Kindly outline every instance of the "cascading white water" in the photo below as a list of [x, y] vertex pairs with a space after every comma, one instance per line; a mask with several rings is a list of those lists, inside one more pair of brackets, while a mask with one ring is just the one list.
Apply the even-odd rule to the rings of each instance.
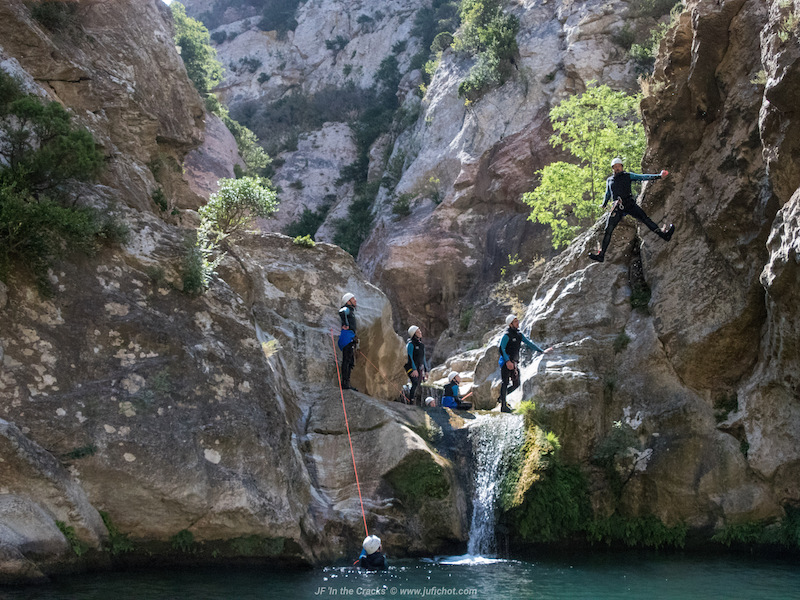
[[524, 432], [523, 417], [515, 415], [490, 414], [478, 416], [469, 427], [469, 436], [473, 447], [475, 490], [473, 500], [473, 507], [468, 546], [468, 554], [474, 556], [490, 556], [496, 553], [495, 534], [495, 514], [500, 484], [508, 466], [510, 456], [518, 450], [524, 441]]

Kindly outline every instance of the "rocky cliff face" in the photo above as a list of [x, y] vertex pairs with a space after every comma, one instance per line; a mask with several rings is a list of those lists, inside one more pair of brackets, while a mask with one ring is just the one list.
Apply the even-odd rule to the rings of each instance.
[[[457, 327], [461, 299], [470, 294], [479, 303], [486, 300], [486, 290], [516, 256], [527, 262], [554, 255], [546, 228], [526, 221], [529, 210], [519, 199], [534, 183], [536, 170], [561, 156], [549, 146], [549, 109], [570, 94], [582, 92], [590, 79], [621, 89], [635, 89], [636, 76], [625, 50], [615, 42], [620, 33], [653, 27], [655, 21], [638, 10], [635, 3], [516, 2], [505, 5], [506, 10], [520, 20], [519, 51], [512, 80], [468, 107], [456, 91], [473, 63], [446, 50], [423, 100], [418, 96], [421, 73], [408, 70], [410, 58], [422, 48], [413, 28], [414, 15], [429, 2], [367, 4], [317, 0], [301, 3], [295, 14], [297, 28], [282, 35], [258, 30], [256, 10], [245, 1], [225, 10], [213, 24], [223, 21], [214, 31], [227, 37], [218, 47], [220, 59], [229, 69], [220, 91], [234, 107], [251, 101], [270, 102], [293, 93], [313, 94], [328, 86], [369, 88], [383, 58], [396, 55], [402, 77], [397, 94], [407, 114], [419, 115], [405, 130], [380, 139], [371, 155], [371, 179], [379, 180], [386, 169], [399, 181], [383, 185], [376, 199], [374, 228], [357, 259], [367, 275], [387, 293], [393, 305], [398, 330], [418, 323], [434, 339], [449, 328], [450, 336]], [[327, 205], [333, 206], [317, 239], [333, 240], [332, 221], [346, 217], [353, 190], [336, 187], [336, 172], [320, 166], [332, 162], [326, 145], [313, 142], [322, 132], [313, 132], [300, 149], [280, 155], [286, 166], [278, 169], [274, 180], [282, 187], [285, 217], [263, 227], [276, 231], [307, 208], [314, 212]], [[187, 10], [198, 18], [230, 3], [186, 0]], [[391, 208], [402, 195], [410, 196], [410, 215], [398, 219]], [[248, 72], [239, 61], [254, 58], [261, 66]], [[343, 122], [336, 145], [342, 148], [349, 138]], [[306, 185], [301, 191], [286, 188], [298, 180]], [[338, 37], [347, 45], [329, 48]], [[346, 150], [332, 156], [346, 157]]]
[[[115, 532], [129, 537], [138, 556], [190, 553], [199, 556], [264, 556], [308, 563], [340, 556], [356, 549], [364, 528], [352, 472], [331, 339], [341, 294], [351, 290], [359, 299], [361, 350], [352, 382], [375, 398], [394, 398], [400, 390], [394, 371], [387, 380], [368, 365], [402, 363], [402, 343], [392, 330], [388, 300], [362, 276], [350, 256], [330, 244], [303, 249], [281, 235], [230, 239], [229, 254], [209, 292], [195, 299], [181, 291], [181, 263], [190, 231], [177, 225], [197, 222], [195, 211], [212, 185], [210, 174], [231, 172], [230, 136], [214, 133], [223, 143], [204, 142], [204, 113], [173, 45], [169, 13], [159, 0], [126, 2], [81, 4], [72, 30], [57, 32], [42, 30], [23, 1], [4, 3], [0, 9], [1, 64], [43, 97], [63, 103], [100, 143], [110, 165], [99, 185], [86, 185], [83, 194], [99, 206], [112, 207], [131, 230], [129, 243], [91, 258], [66, 257], [50, 273], [56, 296], [42, 299], [21, 272], [11, 278], [0, 294], [0, 426], [0, 582], [25, 581], [68, 569], [108, 563], [107, 544], [114, 545], [97, 511], [103, 511]], [[430, 428], [422, 413], [350, 392], [346, 393], [367, 521], [386, 530], [388, 543], [409, 553], [463, 539], [462, 497], [449, 462], [436, 455], [421, 438]], [[178, 215], [164, 214], [150, 196], [160, 185]], [[408, 482], [417, 467], [429, 474], [422, 492]], [[190, 150], [201, 155], [185, 175], [180, 167]]]
[[[670, 168], [670, 177], [647, 185], [639, 200], [654, 220], [675, 222], [678, 231], [668, 245], [642, 227], [617, 229], [605, 264], [590, 264], [585, 256], [601, 234], [601, 222], [548, 265], [522, 322], [539, 344], [557, 342], [556, 351], [533, 360], [523, 371], [525, 396], [550, 412], [569, 459], [589, 464], [595, 451], [611, 433], [614, 420], [629, 424], [638, 440], [630, 449], [629, 480], [619, 501], [596, 493], [593, 500], [600, 513], [639, 516], [653, 513], [669, 524], [683, 522], [700, 529], [775, 518], [800, 500], [797, 485], [798, 407], [796, 333], [792, 288], [797, 286], [797, 204], [799, 179], [792, 168], [780, 169], [795, 146], [796, 112], [781, 103], [782, 93], [797, 84], [797, 45], [778, 38], [788, 12], [756, 2], [697, 2], [691, 2], [667, 37], [642, 107], [650, 142], [645, 160], [650, 169]], [[491, 348], [469, 367], [475, 371], [477, 405], [493, 406], [497, 379], [495, 351]], [[651, 294], [645, 310], [632, 310], [631, 298], [645, 283]]]

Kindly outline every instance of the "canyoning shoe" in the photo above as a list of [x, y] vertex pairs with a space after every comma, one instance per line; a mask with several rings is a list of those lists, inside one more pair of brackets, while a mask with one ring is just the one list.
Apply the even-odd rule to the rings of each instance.
[[588, 256], [591, 260], [601, 263], [604, 262], [604, 253], [600, 252], [595, 252], [597, 253], [589, 253]]
[[675, 230], [675, 228], [674, 224], [670, 224], [666, 229], [662, 231], [661, 236], [665, 241], [670, 241], [672, 237]]
[[357, 392], [358, 391], [356, 388], [349, 385], [343, 385], [342, 388], [344, 390], [349, 390]]
[[509, 406], [504, 404], [504, 405], [501, 406], [500, 412], [505, 413], [512, 413], [513, 411]]

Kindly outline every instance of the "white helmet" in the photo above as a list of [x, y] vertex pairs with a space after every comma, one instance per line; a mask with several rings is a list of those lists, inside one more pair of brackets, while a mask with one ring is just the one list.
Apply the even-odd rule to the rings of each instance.
[[414, 325], [413, 325], [408, 328], [408, 335], [413, 338], [415, 334], [419, 329], [419, 327]]
[[622, 165], [623, 164], [623, 160], [619, 157], [615, 157], [611, 162], [611, 165], [612, 167], [618, 164]]
[[436, 402], [434, 398], [430, 396], [426, 398], [425, 403], [426, 406], [434, 407], [436, 404]]
[[448, 381], [451, 382], [455, 377], [459, 376], [459, 373], [455, 371], [451, 371], [448, 375]]
[[364, 539], [362, 546], [367, 554], [372, 554], [378, 551], [381, 545], [381, 541], [379, 537], [374, 535], [370, 535]]
[[513, 314], [510, 314], [506, 317], [505, 322], [507, 326], [510, 326], [513, 321], [518, 318]]
[[355, 297], [352, 293], [345, 293], [342, 297], [341, 302], [341, 306], [345, 306], [349, 301]]

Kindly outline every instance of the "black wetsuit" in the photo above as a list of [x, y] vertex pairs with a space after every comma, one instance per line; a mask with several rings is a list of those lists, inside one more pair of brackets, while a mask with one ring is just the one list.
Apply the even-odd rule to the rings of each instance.
[[[506, 396], [518, 388], [520, 384], [520, 375], [518, 363], [521, 346], [523, 343], [532, 350], [540, 352], [544, 352], [541, 348], [527, 338], [519, 329], [515, 329], [509, 326], [500, 343], [499, 350], [501, 356], [503, 360], [503, 364], [501, 368], [501, 374], [502, 380], [499, 401], [501, 405], [501, 411], [506, 412], [510, 412], [506, 402]], [[509, 361], [514, 363], [514, 367], [509, 369], [508, 365]]]
[[372, 554], [361, 556], [359, 560], [359, 567], [361, 568], [373, 570], [382, 570], [387, 568], [385, 556], [381, 552], [377, 551]]
[[[409, 401], [421, 406], [421, 400], [416, 400], [416, 395], [422, 381], [428, 369], [425, 353], [425, 347], [420, 338], [415, 336], [407, 341], [406, 349], [408, 358], [405, 367], [406, 372], [411, 382], [411, 387], [409, 397]], [[411, 376], [413, 371], [417, 371], [418, 375], [415, 377]]]
[[650, 219], [642, 208], [637, 204], [633, 196], [631, 186], [632, 181], [644, 181], [662, 178], [660, 174], [636, 174], [623, 171], [614, 174], [607, 179], [607, 183], [603, 206], [604, 208], [612, 198], [616, 203], [607, 218], [600, 254], [604, 255], [610, 242], [613, 231], [625, 215], [630, 215], [646, 225], [652, 231], [669, 242], [671, 235], [661, 231], [656, 223]]
[[[350, 389], [350, 379], [352, 370], [355, 364], [355, 352], [358, 340], [357, 337], [342, 349], [341, 375], [342, 377], [342, 389]], [[340, 308], [339, 313], [342, 327], [347, 326], [355, 335], [357, 327], [355, 315], [355, 306], [350, 305]]]

